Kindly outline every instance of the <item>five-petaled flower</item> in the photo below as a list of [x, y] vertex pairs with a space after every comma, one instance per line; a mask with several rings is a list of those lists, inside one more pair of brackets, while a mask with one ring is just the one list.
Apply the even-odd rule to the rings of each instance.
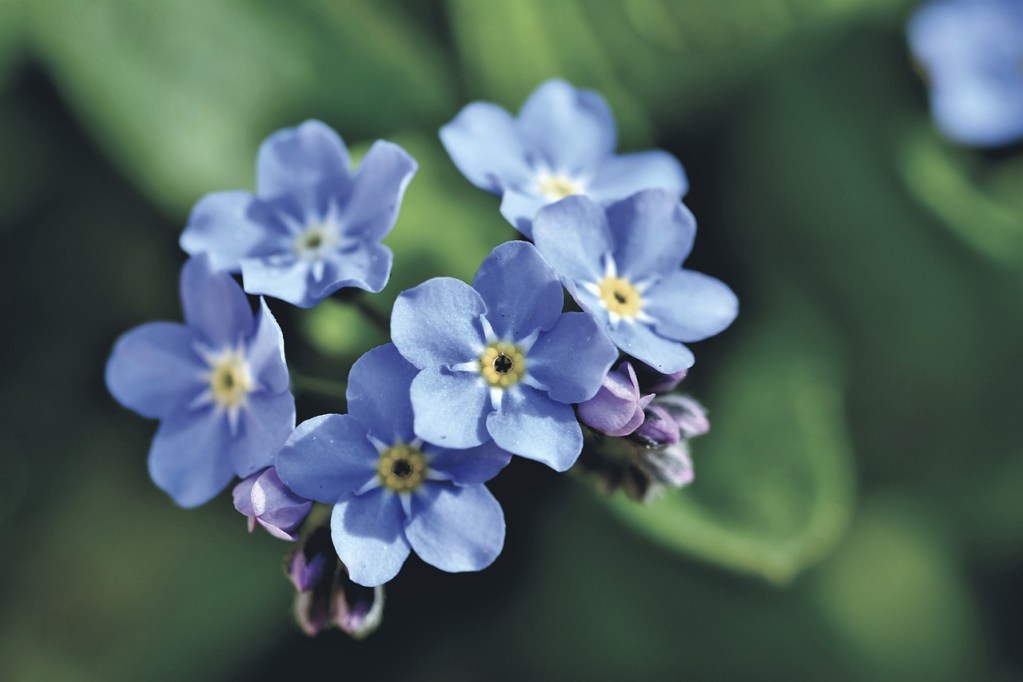
[[410, 387], [418, 371], [389, 343], [364, 354], [351, 369], [347, 391], [348, 415], [323, 415], [301, 423], [275, 458], [277, 473], [290, 489], [304, 497], [334, 505], [330, 527], [335, 548], [354, 582], [368, 587], [386, 583], [397, 574], [412, 549], [425, 562], [448, 572], [479, 571], [492, 563], [503, 547], [505, 528], [502, 508], [483, 484], [508, 464], [511, 455], [490, 442], [471, 449], [453, 450], [421, 439], [414, 432]]
[[695, 271], [680, 269], [692, 246], [696, 228], [693, 216], [672, 193], [657, 189], [642, 191], [605, 209], [585, 197], [569, 197], [538, 212], [533, 228], [536, 246], [558, 274], [581, 307], [594, 315], [614, 343], [625, 352], [665, 374], [688, 368], [694, 361], [693, 355], [681, 342], [696, 342], [723, 331], [738, 314], [737, 296], [721, 281]]
[[502, 196], [501, 213], [524, 235], [532, 237], [531, 223], [541, 207], [570, 195], [583, 194], [601, 203], [617, 201], [643, 189], [663, 188], [680, 200], [689, 187], [682, 165], [667, 152], [657, 150], [615, 156], [616, 126], [606, 101], [596, 92], [578, 90], [561, 80], [551, 80], [538, 87], [527, 100], [516, 119], [500, 106], [484, 102], [470, 103], [440, 131], [441, 140], [456, 166], [475, 186]]
[[186, 323], [152, 322], [131, 330], [117, 340], [106, 367], [106, 383], [111, 394], [125, 407], [161, 422], [149, 452], [149, 470], [153, 481], [181, 506], [192, 507], [205, 503], [226, 487], [234, 476], [245, 477], [270, 465], [272, 454], [282, 445], [295, 426], [295, 408], [284, 354], [282, 332], [263, 300], [255, 316], [243, 291], [227, 273], [213, 272], [205, 255], [188, 260], [181, 272], [181, 295]]
[[932, 112], [939, 129], [951, 139], [964, 144], [979, 146], [999, 146], [1023, 139], [1023, 0], [938, 0], [922, 6], [910, 19], [907, 29], [909, 43], [914, 56], [928, 76]]
[[587, 313], [562, 313], [564, 297], [559, 278], [530, 243], [516, 240], [499, 246], [482, 262], [472, 286], [451, 278], [435, 278], [399, 295], [391, 317], [392, 339], [399, 352], [419, 370], [410, 388], [417, 436], [427, 441], [460, 448], [476, 446], [493, 439], [503, 449], [565, 471], [575, 462], [582, 448], [582, 432], [571, 405], [594, 397], [618, 352]]
[[405, 188], [417, 169], [416, 161], [399, 146], [380, 140], [370, 148], [356, 173], [351, 174], [348, 152], [339, 135], [320, 121], [308, 121], [295, 128], [280, 130], [266, 139], [259, 150], [257, 165], [257, 192], [231, 191], [209, 194], [195, 205], [180, 241], [183, 249], [190, 254], [207, 253], [216, 268], [241, 273], [246, 292], [272, 296], [302, 307], [311, 307], [338, 289], [349, 286], [377, 293], [385, 286], [390, 274], [393, 253], [379, 242], [394, 225]]

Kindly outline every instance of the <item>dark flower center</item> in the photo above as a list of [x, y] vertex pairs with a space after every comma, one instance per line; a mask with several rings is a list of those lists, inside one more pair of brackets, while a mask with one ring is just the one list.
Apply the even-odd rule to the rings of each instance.
[[501, 352], [493, 361], [492, 365], [494, 370], [498, 373], [503, 375], [508, 373], [513, 368], [513, 360], [507, 355]]
[[399, 459], [394, 461], [391, 468], [392, 473], [399, 478], [402, 479], [408, 478], [412, 473], [413, 469], [410, 463], [407, 459]]

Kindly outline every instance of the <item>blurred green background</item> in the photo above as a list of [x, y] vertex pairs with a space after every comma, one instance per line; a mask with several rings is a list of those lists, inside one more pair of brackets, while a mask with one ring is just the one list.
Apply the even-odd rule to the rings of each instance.
[[[1023, 321], [1023, 155], [1020, 148], [981, 153], [946, 144], [931, 128], [923, 85], [908, 58], [901, 29], [913, 3], [878, 0], [541, 0], [487, 1], [0, 0], [0, 541], [0, 680], [270, 679], [308, 674], [432, 680], [597, 679], [1018, 680], [1023, 674], [1023, 439], [1020, 434]], [[711, 409], [712, 434], [694, 443], [696, 484], [647, 508], [597, 497], [587, 482], [518, 460], [490, 486], [505, 507], [509, 532], [503, 555], [479, 575], [446, 575], [412, 559], [391, 587], [383, 628], [361, 644], [333, 632], [308, 641], [290, 621], [291, 588], [281, 573], [282, 543], [264, 534], [247, 535], [227, 493], [199, 510], [181, 511], [147, 479], [145, 457], [155, 425], [118, 407], [103, 387], [102, 366], [116, 335], [149, 319], [179, 319], [177, 238], [193, 202], [211, 190], [253, 187], [255, 150], [268, 132], [314, 117], [333, 125], [357, 152], [379, 137], [401, 143], [421, 164], [388, 243], [396, 252], [393, 280], [371, 303], [385, 313], [397, 292], [436, 274], [469, 278], [490, 248], [513, 236], [491, 197], [468, 185], [446, 157], [435, 132], [468, 101], [487, 98], [515, 111], [534, 86], [554, 75], [605, 94], [617, 116], [623, 152], [658, 146], [677, 154], [687, 169], [700, 232], [689, 266], [730, 282], [742, 301], [740, 318], [726, 333], [695, 348], [699, 360], [686, 384]], [[350, 362], [381, 339], [343, 299], [305, 311], [270, 302], [284, 327], [291, 366], [307, 375], [341, 381]], [[343, 408], [339, 397], [299, 394], [299, 418]]]

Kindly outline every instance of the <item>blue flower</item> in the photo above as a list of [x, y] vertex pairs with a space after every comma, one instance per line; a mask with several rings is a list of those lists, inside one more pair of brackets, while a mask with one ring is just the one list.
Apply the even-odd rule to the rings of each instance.
[[149, 453], [149, 471], [154, 482], [184, 508], [204, 504], [226, 487], [234, 476], [245, 477], [270, 465], [272, 453], [281, 446], [295, 426], [295, 408], [285, 361], [282, 332], [262, 299], [255, 317], [244, 293], [229, 274], [212, 271], [206, 256], [189, 259], [181, 271], [181, 295], [186, 323], [154, 322], [135, 328], [119, 338], [106, 365], [105, 379], [109, 391], [121, 404], [143, 416], [161, 420]]
[[399, 146], [380, 140], [370, 148], [357, 172], [352, 175], [346, 146], [333, 130], [319, 121], [308, 121], [295, 128], [278, 131], [262, 142], [257, 163], [257, 194], [234, 190], [207, 195], [195, 205], [181, 239], [181, 247], [190, 254], [208, 253], [214, 268], [241, 273], [246, 292], [269, 295], [303, 307], [310, 307], [340, 288], [353, 287], [378, 293], [388, 282], [392, 260], [391, 250], [379, 243], [395, 223], [404, 190], [417, 169], [416, 162]]
[[537, 248], [564, 280], [568, 289], [581, 307], [595, 316], [610, 338], [620, 349], [665, 374], [688, 368], [694, 361], [693, 355], [682, 343], [702, 340], [723, 331], [737, 316], [738, 302], [733, 292], [721, 281], [691, 270], [679, 270], [695, 238], [695, 219], [673, 194], [662, 190], [646, 190], [605, 209], [584, 197], [569, 197], [540, 211], [534, 223], [534, 237]]
[[275, 458], [277, 474], [291, 490], [304, 497], [334, 505], [330, 524], [334, 545], [352, 580], [363, 586], [378, 586], [396, 576], [411, 550], [428, 563], [447, 572], [478, 571], [491, 564], [503, 547], [505, 529], [502, 508], [483, 484], [499, 472], [511, 458], [492, 443], [465, 450], [446, 449], [417, 438], [413, 430], [413, 410], [408, 391], [417, 372], [390, 343], [364, 354], [351, 369], [347, 391], [348, 415], [323, 415], [301, 423]]
[[476, 186], [502, 196], [501, 213], [524, 235], [532, 237], [531, 222], [541, 207], [570, 195], [584, 194], [601, 203], [614, 202], [646, 188], [663, 188], [679, 199], [687, 192], [688, 182], [681, 164], [670, 154], [659, 150], [615, 156], [616, 138], [615, 123], [605, 100], [595, 92], [577, 90], [563, 81], [551, 80], [538, 87], [526, 101], [516, 119], [503, 109], [491, 103], [475, 102], [468, 105], [440, 131], [441, 140], [456, 166]]
[[461, 448], [477, 446], [492, 439], [504, 450], [545, 463], [560, 472], [572, 466], [582, 449], [582, 433], [571, 404], [593, 398], [618, 353], [586, 313], [562, 313], [564, 291], [555, 273], [530, 243], [519, 241], [498, 245], [482, 264], [471, 287], [456, 279], [436, 278], [399, 295], [391, 319], [392, 339], [399, 352], [420, 370], [410, 388], [417, 435], [427, 441]]
[[1010, 143], [1023, 138], [1023, 5], [1020, 0], [938, 0], [922, 7], [911, 17], [907, 29], [909, 43], [915, 57], [928, 75], [932, 112], [938, 126], [947, 137], [960, 143], [977, 146], [996, 146]]

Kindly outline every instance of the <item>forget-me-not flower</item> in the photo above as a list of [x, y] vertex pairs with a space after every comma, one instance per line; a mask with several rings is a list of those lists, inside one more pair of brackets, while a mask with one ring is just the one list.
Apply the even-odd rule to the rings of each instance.
[[149, 452], [149, 471], [154, 482], [184, 508], [205, 503], [226, 487], [235, 476], [245, 477], [270, 465], [272, 454], [283, 444], [295, 425], [295, 403], [290, 391], [281, 330], [263, 300], [255, 316], [243, 291], [228, 273], [213, 271], [205, 255], [190, 259], [181, 271], [181, 295], [186, 323], [152, 322], [133, 329], [119, 338], [106, 365], [106, 387], [123, 406], [161, 422]]
[[679, 199], [687, 192], [688, 182], [682, 166], [674, 156], [658, 150], [616, 156], [616, 126], [606, 101], [596, 92], [578, 90], [561, 80], [551, 80], [541, 85], [529, 96], [516, 119], [498, 105], [485, 102], [470, 103], [440, 131], [441, 140], [456, 166], [475, 186], [502, 196], [501, 213], [524, 235], [532, 237], [531, 223], [539, 208], [570, 195], [583, 194], [603, 204], [622, 199], [642, 189], [663, 188]]
[[932, 112], [938, 127], [950, 139], [964, 144], [978, 146], [997, 146], [1023, 139], [1023, 0], [938, 0], [922, 6], [910, 19], [907, 29], [909, 43], [915, 58], [927, 74]]
[[401, 356], [391, 343], [365, 353], [352, 367], [347, 388], [348, 415], [323, 415], [301, 423], [275, 458], [276, 471], [288, 487], [303, 497], [334, 505], [331, 520], [331, 535], [337, 552], [354, 582], [371, 587], [385, 583], [396, 575], [412, 549], [425, 562], [448, 572], [477, 571], [491, 564], [503, 547], [505, 528], [502, 508], [483, 484], [499, 472], [511, 458], [493, 442], [458, 451], [419, 438], [414, 432], [410, 387], [418, 371]]
[[241, 273], [246, 292], [269, 295], [303, 307], [310, 307], [340, 288], [352, 287], [378, 293], [388, 282], [393, 253], [379, 242], [394, 225], [405, 188], [417, 169], [416, 161], [396, 144], [378, 140], [364, 157], [357, 172], [351, 173], [348, 152], [341, 138], [328, 126], [315, 120], [271, 134], [263, 143], [258, 154], [256, 195], [241, 190], [209, 194], [195, 205], [180, 241], [183, 249], [190, 254], [207, 253], [215, 268]]
[[420, 370], [410, 388], [417, 435], [427, 441], [457, 447], [473, 447], [493, 439], [502, 449], [546, 464], [561, 472], [573, 465], [582, 448], [582, 432], [571, 405], [594, 397], [618, 352], [586, 313], [562, 313], [563, 290], [557, 276], [531, 243], [519, 241], [499, 245], [482, 263], [471, 286], [452, 278], [435, 278], [399, 295], [391, 318], [392, 340], [402, 355]]
[[695, 271], [680, 269], [693, 244], [696, 227], [693, 216], [672, 193], [661, 190], [646, 190], [605, 208], [584, 197], [569, 197], [540, 211], [534, 223], [534, 239], [537, 247], [564, 282], [580, 306], [596, 317], [612, 341], [625, 352], [665, 374], [691, 367], [695, 358], [682, 343], [702, 340], [723, 331], [737, 316], [738, 304], [735, 294], [721, 281]]

